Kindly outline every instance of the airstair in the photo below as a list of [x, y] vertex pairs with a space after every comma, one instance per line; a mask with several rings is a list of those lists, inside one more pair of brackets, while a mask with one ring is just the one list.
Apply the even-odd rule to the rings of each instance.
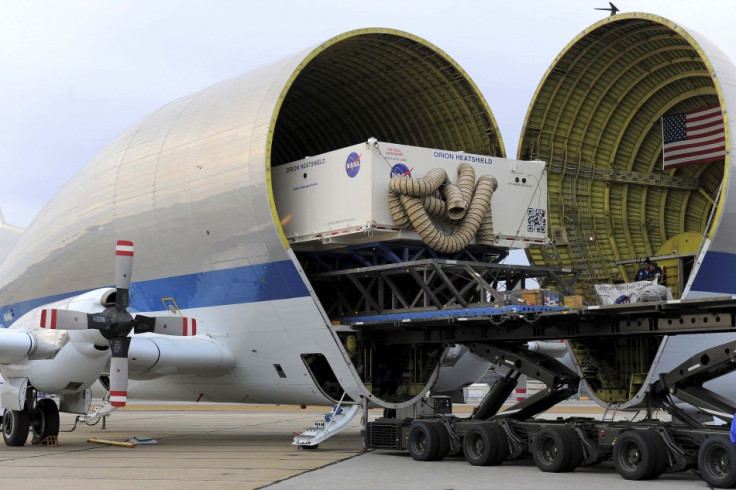
[[320, 443], [345, 429], [354, 419], [361, 410], [361, 406], [357, 404], [345, 405], [343, 402], [345, 395], [343, 396], [338, 404], [334, 406], [330, 413], [325, 414], [323, 420], [315, 421], [313, 427], [307, 428], [303, 431], [294, 437], [292, 444], [305, 449], [316, 449]]

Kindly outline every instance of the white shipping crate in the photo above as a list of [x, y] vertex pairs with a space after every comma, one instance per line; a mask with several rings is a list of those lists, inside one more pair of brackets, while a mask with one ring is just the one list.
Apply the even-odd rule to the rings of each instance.
[[358, 243], [398, 238], [420, 239], [415, 232], [400, 232], [391, 217], [388, 205], [388, 184], [391, 176], [398, 173], [421, 178], [432, 168], [444, 168], [453, 184], [457, 182], [457, 168], [460, 163], [467, 163], [475, 167], [476, 179], [481, 175], [493, 175], [499, 184], [491, 203], [497, 247], [520, 248], [544, 244], [548, 235], [547, 206], [547, 184], [546, 163], [538, 161], [522, 161], [382, 142], [362, 143], [272, 168], [272, 181], [277, 210], [286, 236], [292, 243], [318, 240], [324, 243]]

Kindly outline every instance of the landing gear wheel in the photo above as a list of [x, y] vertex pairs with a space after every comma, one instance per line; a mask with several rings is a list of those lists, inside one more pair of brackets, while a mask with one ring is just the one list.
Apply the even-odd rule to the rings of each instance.
[[440, 448], [440, 437], [438, 429], [435, 423], [424, 421], [420, 421], [412, 424], [409, 435], [409, 441], [408, 446], [409, 452], [413, 459], [420, 461], [430, 461], [436, 458]]
[[299, 445], [299, 448], [306, 450], [314, 450], [318, 449], [319, 445], [320, 444], [317, 444], [313, 445]]
[[463, 440], [463, 450], [466, 461], [472, 465], [477, 466], [494, 466], [499, 464], [507, 458], [509, 453], [508, 440], [507, 435], [501, 427], [495, 424], [479, 424], [468, 431]]
[[642, 480], [658, 478], [663, 472], [667, 463], [667, 448], [660, 436], [650, 430], [629, 430], [619, 437], [613, 451], [613, 463], [617, 471], [623, 478], [631, 480]]
[[3, 438], [7, 446], [23, 446], [26, 442], [29, 434], [30, 416], [29, 412], [22, 410], [5, 410], [3, 416]]
[[[570, 436], [571, 429], [567, 427], [550, 427], [537, 433], [533, 443], [531, 452], [535, 463], [539, 469], [545, 472], [564, 472], [569, 471], [579, 464], [582, 457], [582, 449], [577, 441]], [[573, 436], [577, 438], [573, 431]]]
[[712, 487], [723, 488], [733, 488], [736, 484], [736, 446], [730, 441], [728, 437], [718, 436], [714, 436], [706, 439], [698, 453], [698, 466], [701, 478]]
[[60, 425], [59, 412], [56, 404], [52, 399], [45, 398], [38, 401], [35, 408], [31, 414], [31, 430], [33, 434], [33, 443], [38, 444], [46, 438], [50, 436], [58, 436]]

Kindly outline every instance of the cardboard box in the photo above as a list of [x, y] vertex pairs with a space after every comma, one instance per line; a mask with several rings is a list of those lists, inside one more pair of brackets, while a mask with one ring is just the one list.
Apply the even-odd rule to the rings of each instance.
[[580, 308], [584, 307], [583, 298], [581, 295], [572, 295], [568, 296], [564, 296], [563, 301], [563, 306], [567, 307], [576, 308]]
[[543, 295], [541, 289], [535, 289], [533, 290], [522, 290], [520, 293], [523, 304], [531, 306], [539, 306], [543, 305]]

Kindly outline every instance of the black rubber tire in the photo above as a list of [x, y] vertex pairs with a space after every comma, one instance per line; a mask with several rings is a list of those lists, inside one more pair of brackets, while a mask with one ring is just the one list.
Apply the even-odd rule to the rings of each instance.
[[667, 465], [667, 450], [663, 440], [655, 432], [648, 430], [629, 430], [620, 435], [613, 449], [613, 462], [617, 472], [624, 478], [630, 480], [643, 480], [654, 479], [661, 475]]
[[466, 461], [472, 465], [477, 466], [492, 466], [500, 464], [507, 458], [509, 453], [508, 440], [506, 434], [501, 427], [495, 424], [479, 424], [469, 430], [463, 439], [463, 451]]
[[307, 450], [314, 450], [318, 449], [319, 445], [320, 444], [316, 444], [314, 445], [302, 445], [298, 446], [302, 449]]
[[491, 459], [489, 465], [494, 466], [498, 465], [507, 460], [510, 453], [509, 441], [506, 433], [502, 427], [496, 424], [487, 425], [487, 427], [492, 437], [496, 440], [497, 450], [495, 457]]
[[439, 444], [437, 453], [435, 456], [434, 460], [441, 460], [445, 458], [449, 454], [450, 450], [450, 436], [446, 427], [440, 422], [436, 422], [435, 425], [438, 435], [438, 442]]
[[656, 479], [664, 473], [667, 467], [669, 460], [669, 455], [666, 443], [659, 434], [654, 431], [647, 431], [652, 441], [655, 453], [658, 457], [653, 472], [649, 475], [649, 479]]
[[572, 457], [574, 453], [573, 440], [569, 437], [568, 427], [551, 427], [540, 431], [535, 436], [531, 450], [533, 459], [537, 467], [544, 472], [566, 472], [571, 465]]
[[435, 423], [424, 421], [418, 421], [411, 425], [409, 436], [408, 446], [409, 452], [413, 459], [419, 461], [430, 461], [436, 459], [440, 446], [440, 438], [438, 430]]
[[582, 463], [584, 454], [583, 451], [582, 442], [578, 436], [577, 432], [572, 427], [560, 427], [561, 433], [570, 440], [571, 447], [570, 448], [570, 459], [566, 468], [560, 471], [563, 472], [569, 472], [575, 470]]
[[728, 437], [720, 436], [712, 436], [707, 438], [700, 448], [698, 454], [698, 466], [701, 478], [712, 487], [721, 488], [733, 488], [736, 484], [736, 445], [733, 444]]
[[38, 401], [35, 409], [31, 415], [31, 431], [33, 435], [33, 439], [34, 443], [38, 443], [42, 441], [47, 437], [52, 436], [56, 437], [59, 433], [60, 425], [59, 411], [57, 405], [52, 399], [45, 398]]
[[30, 421], [30, 413], [24, 410], [5, 410], [3, 417], [3, 437], [4, 441], [7, 446], [23, 446], [26, 442], [28, 438]]

